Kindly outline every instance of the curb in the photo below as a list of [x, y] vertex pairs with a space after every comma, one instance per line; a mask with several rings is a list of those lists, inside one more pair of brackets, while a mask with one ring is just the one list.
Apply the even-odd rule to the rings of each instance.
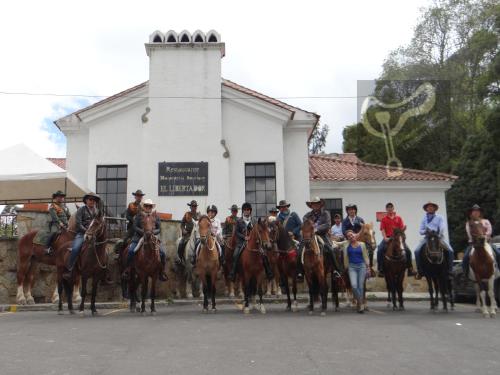
[[[0, 305], [0, 312], [9, 312], [52, 311], [57, 311], [58, 305], [50, 303], [42, 303], [44, 304], [24, 305]], [[157, 307], [176, 306], [202, 305], [203, 300], [199, 298], [191, 299], [157, 300], [155, 303]], [[96, 302], [96, 309], [123, 309], [128, 308], [128, 301], [117, 301], [115, 302]], [[427, 301], [430, 299], [424, 294], [411, 294], [404, 296], [405, 301]], [[242, 303], [242, 298], [231, 298], [223, 297], [217, 299], [217, 303], [223, 305]], [[367, 301], [387, 301], [387, 293], [380, 293], [374, 294], [367, 294]], [[264, 297], [265, 303], [271, 303], [276, 304], [283, 303], [287, 300], [283, 297], [274, 297]], [[300, 303], [308, 303], [308, 295], [298, 295], [296, 300]], [[90, 303], [85, 303], [86, 308], [90, 308]], [[332, 302], [329, 294], [329, 304]], [[66, 310], [66, 303], [63, 308]], [[74, 304], [75, 308], [79, 304]]]

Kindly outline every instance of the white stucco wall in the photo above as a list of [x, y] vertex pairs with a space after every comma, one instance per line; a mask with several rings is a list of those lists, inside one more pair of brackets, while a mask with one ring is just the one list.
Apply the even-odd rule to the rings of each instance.
[[89, 133], [87, 129], [82, 129], [78, 131], [69, 131], [65, 133], [67, 142], [66, 165], [66, 170], [83, 186], [89, 186], [88, 170], [89, 160], [88, 161], [89, 149]]
[[376, 212], [385, 211], [385, 203], [392, 202], [395, 206], [396, 211], [403, 219], [407, 227], [406, 233], [408, 245], [413, 251], [420, 239], [419, 226], [424, 214], [422, 207], [427, 201], [433, 201], [439, 205], [438, 213], [447, 218], [445, 192], [450, 186], [450, 182], [390, 181], [369, 182], [363, 181], [335, 182], [311, 182], [311, 193], [325, 199], [341, 198], [344, 208], [349, 202], [358, 205], [358, 214], [367, 222], [373, 222], [375, 226], [377, 243], [383, 238], [379, 229], [380, 223], [376, 223]]

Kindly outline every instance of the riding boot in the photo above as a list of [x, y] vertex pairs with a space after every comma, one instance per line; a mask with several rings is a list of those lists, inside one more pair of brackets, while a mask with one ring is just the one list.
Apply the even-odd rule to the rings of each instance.
[[162, 269], [159, 275], [159, 280], [162, 281], [167, 281], [168, 279], [167, 273], [166, 270], [166, 257], [164, 253], [160, 253], [160, 257], [162, 266]]
[[274, 276], [273, 272], [268, 259], [267, 255], [263, 254], [262, 257], [265, 270], [266, 276], [268, 280], [272, 280]]
[[409, 249], [405, 248], [406, 260], [407, 272], [407, 276], [410, 277], [418, 275], [416, 274], [418, 273], [414, 272], [412, 261], [411, 251]]

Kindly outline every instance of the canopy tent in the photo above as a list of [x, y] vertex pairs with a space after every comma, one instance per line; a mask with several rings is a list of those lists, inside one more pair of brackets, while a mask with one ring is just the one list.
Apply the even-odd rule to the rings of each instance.
[[63, 169], [57, 166], [50, 161], [37, 154], [32, 150], [23, 144], [18, 144], [0, 151], [0, 204], [9, 204], [7, 205], [41, 202], [51, 202], [53, 192], [60, 190], [66, 193], [66, 201], [81, 201], [83, 195], [89, 191], [82, 187]]

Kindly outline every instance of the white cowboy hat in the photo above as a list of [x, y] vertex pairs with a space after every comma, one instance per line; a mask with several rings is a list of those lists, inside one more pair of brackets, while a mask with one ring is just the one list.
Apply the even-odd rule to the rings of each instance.
[[315, 197], [314, 197], [309, 201], [306, 202], [306, 205], [311, 208], [313, 203], [321, 203], [321, 207], [322, 206], [324, 205], [324, 201], [317, 196]]
[[150, 198], [146, 199], [142, 202], [143, 207], [144, 206], [149, 205], [149, 206], [153, 206], [154, 208], [155, 204], [152, 200], [153, 199], [148, 199]]

